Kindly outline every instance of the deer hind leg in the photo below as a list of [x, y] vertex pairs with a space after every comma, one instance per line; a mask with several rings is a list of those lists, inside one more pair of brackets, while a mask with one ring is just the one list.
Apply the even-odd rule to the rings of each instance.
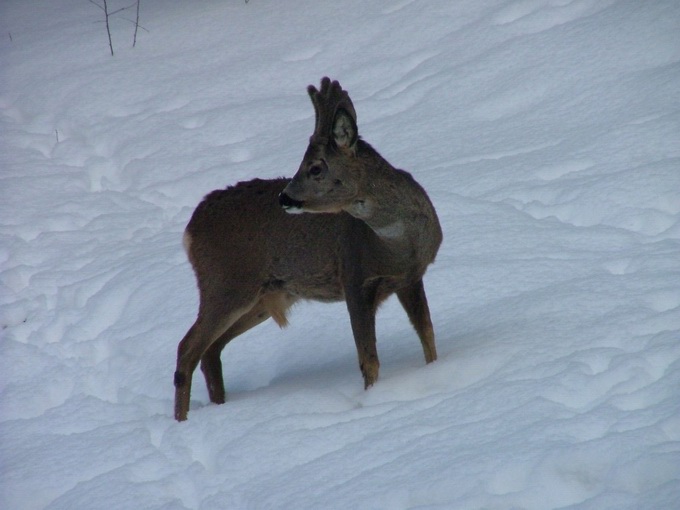
[[[179, 344], [178, 349], [176, 370], [174, 375], [175, 395], [175, 418], [179, 421], [186, 420], [189, 411], [192, 376], [200, 360], [208, 349], [245, 314], [249, 312], [256, 302], [243, 299], [235, 299], [225, 300], [224, 296], [213, 299], [207, 296], [202, 295], [198, 317], [196, 321]], [[233, 306], [238, 302], [242, 306]], [[223, 312], [230, 309], [230, 312]]]
[[201, 358], [200, 366], [204, 376], [209, 395], [210, 401], [216, 404], [222, 404], [226, 401], [226, 397], [221, 360], [220, 358], [221, 352], [230, 341], [241, 334], [269, 318], [269, 315], [261, 309], [253, 309], [241, 317], [230, 327], [214, 342], [210, 345]]
[[226, 397], [221, 360], [220, 358], [221, 352], [230, 341], [271, 317], [281, 328], [287, 325], [286, 313], [288, 309], [295, 301], [294, 296], [281, 292], [264, 294], [252, 309], [241, 317], [228, 329], [206, 350], [201, 359], [201, 369], [205, 378], [211, 402], [218, 404], [222, 404], [226, 401]]
[[226, 397], [221, 360], [221, 352], [230, 341], [271, 317], [281, 327], [287, 326], [286, 312], [296, 299], [286, 293], [269, 293], [262, 296], [253, 308], [241, 317], [218, 338], [205, 352], [202, 357], [200, 366], [205, 378], [211, 402], [218, 404], [222, 404], [226, 401]]
[[424, 353], [426, 363], [431, 363], [437, 359], [434, 334], [431, 318], [422, 279], [417, 282], [409, 286], [397, 291], [397, 295], [410, 320], [420, 339]]

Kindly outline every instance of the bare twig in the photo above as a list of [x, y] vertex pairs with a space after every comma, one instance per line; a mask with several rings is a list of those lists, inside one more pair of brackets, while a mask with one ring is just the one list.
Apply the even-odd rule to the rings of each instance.
[[132, 7], [136, 7], [136, 19], [134, 20], [123, 17], [118, 18], [131, 23], [135, 26], [135, 29], [133, 39], [133, 47], [136, 46], [137, 33], [140, 28], [145, 31], [149, 32], [147, 29], [139, 24], [140, 8], [141, 0], [135, 0], [135, 2], [127, 6], [109, 12], [107, 2], [107, 0], [102, 0], [103, 5], [94, 0], [87, 0], [91, 3], [104, 11], [106, 27], [111, 55], [114, 56], [109, 20], [111, 17], [124, 11], [131, 9]]
[[105, 9], [100, 5], [92, 0], [88, 0], [89, 2], [103, 10]]
[[136, 21], [128, 18], [119, 17], [118, 19], [125, 21], [137, 26], [138, 28], [143, 30], [148, 33], [149, 33], [149, 30], [144, 27], [140, 25], [137, 25]]
[[105, 15], [105, 21], [107, 32], [111, 56], [114, 56], [114, 52], [113, 48], [109, 22], [109, 18], [110, 14], [108, 10], [107, 0], [103, 0], [103, 6], [99, 4], [93, 0], [89, 0], [89, 2], [103, 10]]
[[139, 24], [139, 16], [140, 0], [137, 0], [136, 12], [135, 29], [133, 39], [133, 49], [136, 45], [137, 33], [138, 32]]
[[133, 3], [125, 7], [120, 8], [110, 13], [110, 16], [112, 16], [119, 13], [120, 12], [127, 10], [133, 7], [138, 3], [136, 2]]

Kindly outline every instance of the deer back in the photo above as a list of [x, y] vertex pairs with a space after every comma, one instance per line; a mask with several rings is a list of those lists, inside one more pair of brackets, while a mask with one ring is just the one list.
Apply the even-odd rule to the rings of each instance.
[[342, 286], [340, 282], [340, 271], [342, 252], [341, 241], [354, 222], [348, 215], [287, 215], [278, 204], [277, 197], [290, 180], [286, 179], [256, 180], [242, 182], [223, 190], [213, 191], [199, 204], [186, 228], [185, 243], [190, 260], [194, 267], [199, 285], [221, 285], [227, 287], [239, 281], [255, 282], [262, 290], [284, 290], [302, 298], [329, 301], [342, 299]]

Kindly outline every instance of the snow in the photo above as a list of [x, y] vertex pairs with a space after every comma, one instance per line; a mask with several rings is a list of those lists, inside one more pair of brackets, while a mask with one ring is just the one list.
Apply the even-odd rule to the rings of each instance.
[[[110, 57], [101, 11], [89, 2], [4, 0], [0, 9], [0, 240], [0, 507], [8, 509], [258, 509], [262, 508], [397, 509], [680, 509], [680, 5], [674, 0], [518, 0], [264, 1], [142, 2], [137, 46], [131, 49], [134, 26], [117, 15], [111, 25], [115, 57]], [[304, 303], [296, 307], [286, 330], [267, 322], [236, 340], [222, 353], [229, 400], [224, 406], [210, 405], [200, 372], [196, 372], [189, 421], [179, 424], [172, 418], [175, 347], [193, 321], [198, 306], [194, 278], [181, 246], [182, 231], [199, 200], [209, 191], [252, 177], [291, 176], [298, 167], [313, 127], [313, 110], [304, 88], [327, 75], [339, 80], [355, 100], [360, 133], [394, 165], [411, 171], [429, 193], [439, 212], [446, 240], [425, 279], [441, 359], [426, 367], [418, 341], [396, 299], [388, 301], [377, 317], [382, 379], [364, 392], [344, 304]], [[108, 0], [111, 9], [131, 3]]]

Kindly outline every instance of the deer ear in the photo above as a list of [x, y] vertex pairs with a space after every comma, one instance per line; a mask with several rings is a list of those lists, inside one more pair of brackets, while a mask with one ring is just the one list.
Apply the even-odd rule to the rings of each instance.
[[357, 131], [357, 127], [355, 121], [347, 111], [343, 109], [339, 109], [336, 114], [333, 123], [333, 137], [337, 146], [343, 148], [353, 148], [358, 138]]

